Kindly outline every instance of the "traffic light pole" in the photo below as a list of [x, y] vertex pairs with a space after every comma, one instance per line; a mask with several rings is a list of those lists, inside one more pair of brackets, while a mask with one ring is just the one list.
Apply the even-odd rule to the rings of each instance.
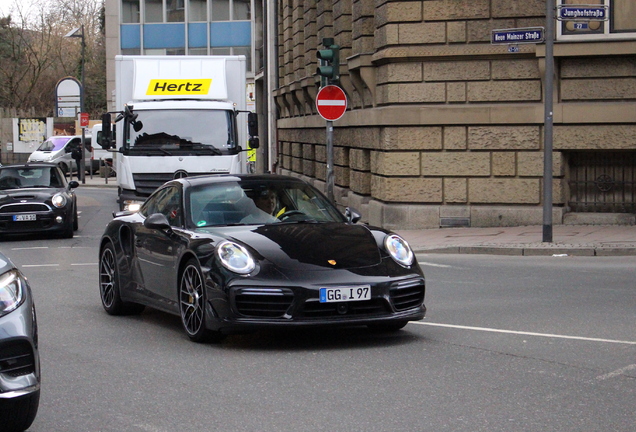
[[331, 202], [335, 204], [334, 195], [334, 168], [333, 141], [333, 121], [326, 121], [327, 149], [326, 147], [327, 160], [326, 181], [326, 185], [327, 197]]
[[[317, 57], [319, 61], [319, 65], [315, 73], [320, 76], [321, 84], [321, 89], [331, 85], [338, 85], [340, 78], [339, 67], [340, 63], [339, 58], [340, 45], [335, 44], [334, 38], [323, 38], [322, 42], [325, 49], [317, 50]], [[326, 151], [327, 160], [326, 179], [326, 187], [327, 197], [331, 202], [335, 204], [334, 195], [334, 176], [333, 133], [333, 120], [327, 120], [326, 125], [327, 144]], [[346, 110], [346, 100], [343, 105]]]
[[545, 60], [545, 65], [544, 124], [544, 182], [543, 199], [544, 203], [543, 210], [543, 242], [553, 242], [553, 222], [552, 218], [553, 196], [553, 157], [552, 153], [553, 147], [553, 84], [554, 66], [553, 45], [555, 22], [554, 0], [546, 0], [546, 28], [545, 45], [546, 49]]

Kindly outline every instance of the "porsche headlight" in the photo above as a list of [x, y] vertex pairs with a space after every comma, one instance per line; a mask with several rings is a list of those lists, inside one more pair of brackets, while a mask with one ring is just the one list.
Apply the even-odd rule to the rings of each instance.
[[56, 193], [52, 198], [52, 203], [55, 207], [60, 208], [64, 207], [67, 203], [67, 199], [65, 195], [60, 193]]
[[223, 266], [229, 270], [239, 274], [247, 274], [252, 272], [255, 268], [255, 264], [254, 260], [246, 249], [242, 246], [233, 242], [227, 241], [223, 241], [217, 248], [217, 254]]
[[385, 247], [388, 252], [395, 261], [400, 264], [404, 266], [409, 266], [413, 264], [414, 259], [414, 255], [410, 247], [406, 241], [396, 234], [392, 234], [385, 237], [384, 242]]
[[3, 316], [15, 310], [24, 301], [24, 282], [17, 270], [12, 270], [0, 276], [0, 316]]

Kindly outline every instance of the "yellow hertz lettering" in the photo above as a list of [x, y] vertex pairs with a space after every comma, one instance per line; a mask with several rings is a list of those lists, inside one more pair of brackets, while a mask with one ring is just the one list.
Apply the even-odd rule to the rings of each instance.
[[212, 79], [154, 79], [150, 81], [147, 91], [147, 95], [207, 95], [211, 85]]

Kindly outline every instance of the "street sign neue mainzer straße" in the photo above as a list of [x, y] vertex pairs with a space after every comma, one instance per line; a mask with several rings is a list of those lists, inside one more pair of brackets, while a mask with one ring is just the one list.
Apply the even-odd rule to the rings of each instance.
[[497, 29], [491, 31], [491, 44], [512, 44], [535, 43], [540, 43], [545, 40], [544, 27], [529, 27], [527, 28]]

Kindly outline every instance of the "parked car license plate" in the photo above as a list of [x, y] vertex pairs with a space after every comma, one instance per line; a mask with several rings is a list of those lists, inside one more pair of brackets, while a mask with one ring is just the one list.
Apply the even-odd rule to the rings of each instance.
[[36, 218], [36, 214], [21, 214], [17, 215], [14, 215], [13, 218], [14, 221], [34, 221], [38, 218]]
[[371, 287], [367, 284], [362, 286], [342, 287], [320, 288], [320, 303], [337, 302], [354, 301], [371, 300]]

